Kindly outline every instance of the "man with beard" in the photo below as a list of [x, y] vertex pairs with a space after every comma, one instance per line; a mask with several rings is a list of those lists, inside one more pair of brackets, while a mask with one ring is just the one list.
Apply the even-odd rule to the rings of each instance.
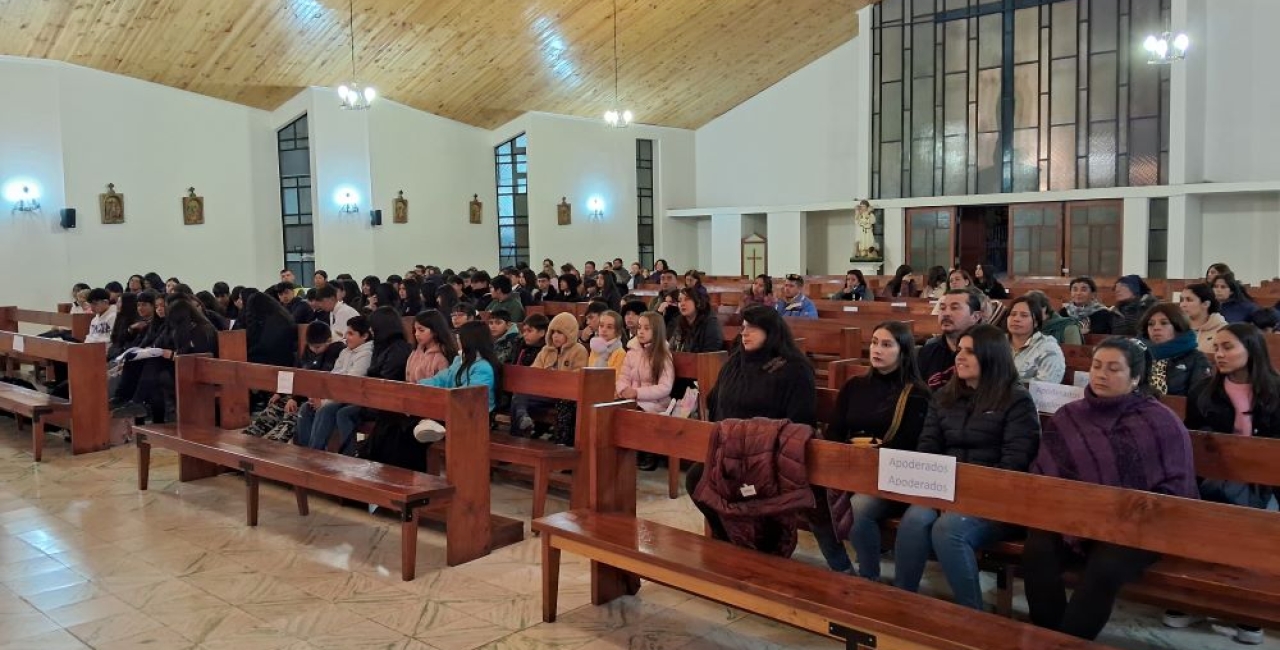
[[973, 289], [951, 289], [940, 299], [938, 315], [941, 333], [927, 342], [920, 351], [918, 361], [921, 376], [925, 379], [931, 389], [936, 390], [946, 383], [954, 372], [955, 362], [959, 341], [969, 329], [983, 322], [980, 293]]

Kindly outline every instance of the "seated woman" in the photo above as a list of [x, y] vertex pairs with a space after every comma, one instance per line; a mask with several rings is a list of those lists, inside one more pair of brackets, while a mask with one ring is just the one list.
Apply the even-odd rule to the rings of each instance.
[[1025, 297], [1030, 301], [1030, 306], [1041, 315], [1042, 323], [1040, 330], [1053, 338], [1061, 345], [1083, 345], [1083, 337], [1079, 322], [1061, 315], [1053, 311], [1049, 297], [1042, 292], [1035, 289], [1026, 293]]
[[862, 271], [856, 269], [852, 269], [846, 272], [844, 284], [841, 290], [830, 296], [832, 300], [855, 301], [872, 300], [869, 287], [867, 285]]
[[[143, 341], [149, 347], [125, 362], [113, 402], [112, 417], [134, 419], [150, 415], [152, 423], [165, 423], [167, 416], [167, 398], [173, 386], [173, 357], [183, 354], [217, 353], [217, 332], [200, 309], [181, 296], [176, 295], [166, 302], [164, 315], [157, 313], [163, 320], [163, 327], [154, 338]], [[158, 298], [157, 303], [166, 299]]]
[[1160, 303], [1148, 310], [1140, 322], [1140, 330], [1150, 342], [1149, 351], [1154, 360], [1151, 364], [1148, 385], [1156, 396], [1164, 395], [1185, 396], [1196, 383], [1211, 375], [1211, 369], [1207, 358], [1199, 351], [1196, 334], [1180, 308], [1170, 303]]
[[[910, 325], [897, 321], [888, 321], [876, 326], [871, 335], [869, 356], [871, 373], [850, 379], [840, 390], [833, 419], [825, 435], [828, 440], [915, 451], [929, 405], [930, 392], [919, 375], [914, 338]], [[841, 540], [846, 529], [858, 560], [858, 576], [874, 580], [879, 580], [881, 549], [880, 522], [886, 518], [900, 515], [906, 508], [904, 504], [865, 494], [856, 494], [846, 499], [832, 499], [832, 522], [835, 530], [814, 524], [812, 529], [828, 565], [835, 571], [850, 572], [853, 567]]]
[[1041, 331], [1043, 326], [1042, 312], [1030, 297], [1022, 296], [1012, 301], [1009, 306], [1005, 326], [1014, 354], [1014, 362], [1018, 375], [1018, 380], [1025, 386], [1034, 381], [1060, 383], [1065, 375], [1066, 367], [1065, 357], [1057, 340]]
[[695, 290], [684, 288], [677, 292], [677, 305], [679, 312], [669, 334], [672, 352], [686, 352], [695, 353], [716, 352], [723, 349], [723, 334], [721, 324], [712, 311], [712, 307], [705, 296]]
[[1111, 310], [1114, 315], [1111, 329], [1111, 333], [1127, 336], [1139, 336], [1139, 322], [1148, 309], [1156, 304], [1158, 300], [1152, 293], [1150, 288], [1139, 276], [1130, 274], [1119, 278], [1114, 286], [1114, 291], [1116, 303]]
[[[954, 375], [933, 397], [917, 447], [918, 452], [953, 456], [960, 462], [1025, 472], [1035, 457], [1039, 442], [1040, 426], [1036, 407], [1027, 390], [1020, 385], [1007, 337], [994, 326], [983, 324], [970, 329], [959, 341]], [[1002, 537], [1005, 529], [1000, 523], [955, 512], [940, 512], [928, 506], [911, 505], [901, 519], [895, 544], [896, 571], [895, 586], [916, 592], [931, 553], [936, 553], [957, 604], [976, 609], [984, 607], [975, 552]]]
[[[449, 366], [432, 377], [417, 381], [421, 385], [442, 388], [454, 388], [468, 386], [486, 386], [488, 411], [492, 412], [496, 403], [497, 388], [500, 384], [501, 365], [497, 360], [492, 344], [492, 339], [487, 326], [478, 320], [462, 324], [458, 332], [460, 351]], [[446, 432], [444, 426], [432, 420], [425, 420], [414, 429], [414, 436], [421, 444], [442, 440]]]
[[[760, 306], [754, 306], [744, 311], [740, 346], [733, 351], [719, 373], [716, 385], [707, 396], [708, 420], [764, 418], [788, 420], [795, 423], [815, 425], [817, 404], [815, 375], [811, 363], [796, 345], [790, 330], [782, 316], [775, 310]], [[705, 517], [714, 537], [723, 540], [728, 540], [727, 532], [715, 511], [699, 503], [695, 502]], [[687, 493], [693, 494], [702, 478], [704, 467], [701, 463], [692, 466], [686, 476]]]
[[703, 273], [695, 269], [691, 269], [685, 272], [684, 279], [685, 288], [691, 289], [701, 294], [710, 301], [709, 292], [703, 284]]
[[[147, 320], [143, 318], [140, 312], [138, 294], [130, 293], [123, 293], [120, 298], [117, 307], [116, 317], [112, 326], [107, 354], [107, 359], [114, 359], [132, 347], [136, 347], [143, 337], [147, 324]], [[150, 313], [152, 305], [147, 305], [146, 310]]]
[[963, 289], [971, 287], [974, 284], [972, 278], [968, 272], [961, 268], [957, 268], [950, 271], [948, 275], [948, 283], [949, 289]]
[[928, 268], [924, 292], [921, 297], [939, 301], [949, 288], [948, 283], [948, 275], [946, 267], [938, 265]]
[[778, 299], [773, 294], [772, 278], [766, 274], [761, 274], [756, 276], [751, 286], [745, 291], [738, 308], [738, 314], [754, 305], [762, 305], [774, 309]]
[[1008, 297], [1008, 292], [1004, 286], [1000, 283], [996, 276], [996, 270], [992, 265], [986, 264], [979, 264], [975, 266], [973, 277], [974, 281], [973, 286], [975, 286], [990, 298], [995, 299], [1003, 299]]
[[911, 266], [903, 264], [896, 269], [894, 276], [880, 291], [879, 296], [883, 298], [916, 297], [919, 293], [915, 280], [912, 276], [913, 271]]
[[[1193, 457], [1187, 430], [1170, 410], [1144, 391], [1145, 349], [1132, 339], [1108, 339], [1095, 348], [1085, 398], [1064, 405], [1046, 425], [1031, 473], [1121, 488], [1197, 499]], [[1052, 531], [1030, 530], [1024, 549], [1023, 564], [1026, 595], [1033, 624], [1085, 639], [1094, 639], [1107, 623], [1119, 591], [1125, 584], [1137, 580], [1159, 557], [1157, 553], [1104, 542], [1069, 538]], [[1068, 601], [1064, 579], [1069, 564], [1080, 568], [1072, 597]]]
[[282, 367], [293, 367], [296, 361], [297, 339], [298, 328], [293, 317], [281, 303], [273, 296], [263, 292], [258, 292], [250, 295], [245, 301], [245, 308], [242, 313], [242, 320], [246, 335], [247, 347], [247, 360], [252, 363], [257, 363]]
[[1228, 272], [1215, 277], [1211, 284], [1215, 297], [1219, 304], [1219, 310], [1225, 320], [1229, 323], [1238, 323], [1247, 322], [1254, 311], [1259, 308], [1242, 284], [1238, 282], [1233, 274]]
[[1198, 348], [1203, 354], [1210, 355], [1214, 352], [1213, 343], [1214, 335], [1228, 323], [1219, 312], [1219, 306], [1211, 286], [1204, 283], [1187, 284], [1181, 292], [1179, 306], [1196, 335]]
[[1097, 298], [1097, 284], [1091, 277], [1081, 276], [1071, 280], [1069, 299], [1059, 311], [1059, 314], [1076, 321], [1080, 326], [1082, 334], [1112, 334], [1112, 323], [1114, 314], [1102, 303]]

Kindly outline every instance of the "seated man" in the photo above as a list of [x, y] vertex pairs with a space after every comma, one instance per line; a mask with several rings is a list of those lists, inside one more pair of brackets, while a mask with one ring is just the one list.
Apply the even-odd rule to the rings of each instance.
[[786, 279], [783, 289], [784, 300], [777, 302], [775, 306], [778, 312], [784, 317], [805, 318], [814, 319], [818, 318], [817, 306], [803, 293], [804, 285], [804, 279], [801, 275], [789, 274]]

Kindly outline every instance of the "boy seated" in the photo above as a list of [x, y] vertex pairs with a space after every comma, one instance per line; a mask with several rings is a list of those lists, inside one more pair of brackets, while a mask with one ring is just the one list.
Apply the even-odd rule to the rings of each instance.
[[531, 366], [538, 355], [546, 344], [546, 336], [550, 320], [543, 314], [531, 314], [525, 318], [524, 322], [520, 325], [521, 337], [517, 342], [510, 364], [523, 366]]
[[585, 322], [581, 330], [579, 337], [580, 342], [585, 346], [590, 344], [590, 341], [597, 333], [598, 326], [600, 315], [609, 310], [608, 305], [604, 302], [596, 300], [592, 300], [588, 305], [584, 316]]
[[[366, 376], [372, 361], [373, 344], [371, 328], [367, 319], [362, 316], [357, 316], [346, 321], [344, 329], [344, 346], [330, 372], [336, 374], [359, 377]], [[310, 446], [313, 433], [323, 436], [327, 439], [335, 426], [336, 410], [344, 405], [330, 400], [317, 399], [309, 401], [300, 407], [293, 442], [301, 446]], [[324, 409], [326, 402], [332, 405], [330, 409]]]
[[478, 319], [477, 311], [473, 303], [464, 300], [458, 302], [454, 307], [450, 315], [451, 325], [455, 333], [464, 323]]
[[[267, 407], [243, 433], [281, 442], [288, 442], [294, 437], [299, 409], [308, 399], [304, 396], [275, 394], [269, 399]], [[345, 342], [332, 342], [330, 328], [325, 322], [316, 321], [309, 324], [306, 331], [306, 346], [297, 365], [299, 369], [331, 372], [341, 354], [346, 348]]]
[[512, 321], [512, 317], [506, 309], [499, 308], [490, 311], [487, 323], [493, 341], [494, 351], [500, 363], [504, 364], [511, 363], [518, 342], [520, 338], [520, 331]]

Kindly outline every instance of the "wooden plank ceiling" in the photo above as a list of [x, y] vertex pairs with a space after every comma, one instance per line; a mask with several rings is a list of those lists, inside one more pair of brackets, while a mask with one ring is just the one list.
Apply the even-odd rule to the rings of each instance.
[[[360, 81], [372, 83], [385, 98], [473, 125], [492, 129], [529, 110], [599, 118], [613, 100], [612, 0], [355, 0], [356, 58]], [[0, 54], [58, 60], [143, 79], [263, 109], [274, 109], [306, 86], [334, 86], [351, 78], [347, 0], [0, 0]], [[855, 11], [870, 0], [618, 0], [621, 105], [634, 111], [638, 122], [685, 128], [697, 128], [852, 38], [857, 30]]]

